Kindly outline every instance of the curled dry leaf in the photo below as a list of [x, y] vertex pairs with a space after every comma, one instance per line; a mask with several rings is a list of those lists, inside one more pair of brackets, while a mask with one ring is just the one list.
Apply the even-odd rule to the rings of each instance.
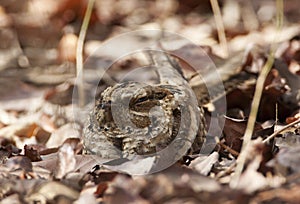
[[218, 162], [219, 155], [218, 152], [214, 152], [208, 156], [203, 157], [199, 157], [192, 161], [190, 165], [191, 168], [204, 175], [208, 175], [212, 168], [215, 163]]
[[298, 59], [300, 47], [300, 35], [298, 34], [291, 38], [287, 44], [286, 48], [282, 54], [282, 56], [281, 56], [287, 63], [291, 63], [294, 60], [299, 62], [299, 57]]
[[295, 121], [300, 119], [300, 108], [294, 112], [293, 115], [293, 116], [286, 118], [286, 123], [289, 124]]

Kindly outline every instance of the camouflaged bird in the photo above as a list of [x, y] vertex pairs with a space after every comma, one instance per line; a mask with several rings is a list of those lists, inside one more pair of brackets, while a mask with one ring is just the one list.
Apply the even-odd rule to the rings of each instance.
[[242, 73], [226, 76], [228, 83], [213, 83], [208, 87], [203, 83], [195, 87], [191, 88], [182, 73], [179, 64], [166, 53], [158, 51], [148, 51], [147, 54], [155, 67], [159, 78], [159, 84], [153, 85], [149, 85], [136, 82], [126, 82], [120, 83], [103, 91], [90, 115], [85, 127], [83, 140], [86, 152], [89, 154], [94, 154], [104, 158], [127, 158], [131, 155], [150, 155], [160, 151], [177, 142], [175, 152], [182, 156], [189, 150], [192, 152], [199, 152], [205, 140], [206, 132], [206, 124], [204, 113], [203, 105], [210, 101], [209, 95], [207, 89], [212, 88], [216, 91], [216, 98], [223, 94], [221, 90], [224, 84], [226, 91], [230, 91], [239, 83], [249, 79], [249, 75]]

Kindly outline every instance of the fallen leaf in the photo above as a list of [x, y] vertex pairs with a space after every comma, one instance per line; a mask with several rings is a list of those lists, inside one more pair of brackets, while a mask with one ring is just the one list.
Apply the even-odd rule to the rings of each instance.
[[[85, 173], [92, 171], [93, 167], [97, 165], [100, 165], [108, 161], [107, 159], [102, 159], [94, 157], [96, 156], [90, 155], [75, 155], [76, 163], [74, 171], [78, 172]], [[43, 161], [36, 162], [32, 162], [33, 166], [40, 167], [41, 167], [50, 171], [50, 172], [54, 172], [57, 170], [58, 158], [58, 153], [53, 153], [43, 156], [41, 156], [42, 160]]]
[[[225, 140], [227, 145], [234, 150], [238, 152], [240, 151], [242, 143], [242, 139], [246, 129], [247, 125], [247, 121], [245, 120], [236, 119], [227, 117], [224, 117], [225, 121], [225, 123], [223, 131], [225, 135]], [[262, 129], [261, 125], [260, 125], [256, 123], [254, 131], [257, 131]]]
[[67, 173], [74, 171], [76, 167], [76, 161], [75, 157], [74, 148], [68, 143], [64, 143], [59, 149], [58, 153], [57, 168], [55, 172], [55, 177], [60, 179], [64, 177]]
[[206, 175], [208, 175], [212, 168], [215, 163], [218, 162], [219, 155], [218, 152], [214, 152], [208, 156], [201, 157], [197, 157], [197, 158], [193, 160], [189, 166], [193, 169], [201, 174]]
[[74, 138], [80, 138], [80, 130], [79, 132], [78, 128], [74, 128], [74, 126], [77, 127], [76, 124], [68, 123], [59, 128], [52, 133], [49, 139], [46, 144], [46, 147], [50, 148], [59, 146], [67, 139], [71, 137]]
[[42, 160], [37, 149], [33, 149], [35, 148], [33, 146], [25, 145], [24, 148], [24, 155], [27, 157], [33, 162], [37, 161], [41, 161]]
[[48, 181], [50, 182], [45, 182], [33, 189], [31, 193], [25, 198], [26, 202], [32, 203], [33, 202], [39, 202], [44, 203], [52, 201], [55, 197], [60, 196], [64, 196], [74, 201], [75, 200], [79, 197], [79, 193], [76, 191], [61, 183], [53, 181]]
[[129, 160], [120, 161], [122, 163], [117, 162], [120, 160], [117, 159], [104, 164], [104, 168], [105, 167], [111, 170], [118, 171], [132, 175], [144, 175], [150, 173], [155, 164], [156, 157], [149, 157], [145, 158]]

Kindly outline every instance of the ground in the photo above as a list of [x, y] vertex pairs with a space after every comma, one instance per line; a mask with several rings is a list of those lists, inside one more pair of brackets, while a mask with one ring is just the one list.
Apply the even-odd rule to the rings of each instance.
[[[214, 1], [178, 0], [108, 0], [96, 0], [92, 12], [83, 46], [84, 100], [80, 95], [80, 71], [76, 66], [76, 50], [88, 0], [26, 0], [20, 1], [0, 0], [0, 184], [0, 203], [232, 203], [298, 203], [300, 186], [299, 178], [300, 166], [299, 124], [300, 112], [300, 18], [299, 13], [300, 3], [296, 0], [284, 1], [280, 7], [281, 0], [247, 1], [219, 0], [220, 16], [217, 7], [211, 8]], [[136, 163], [115, 163], [108, 159], [86, 154], [82, 140], [88, 114], [95, 101], [107, 87], [124, 80], [144, 82], [157, 82], [154, 73], [142, 67], [147, 59], [139, 53], [129, 53], [154, 42], [172, 55], [184, 56], [179, 62], [183, 73], [194, 91], [199, 84], [200, 76], [193, 77], [196, 71], [207, 75], [213, 69], [242, 72], [252, 75], [255, 80], [236, 83], [226, 96], [204, 105], [208, 134], [207, 141], [212, 141], [213, 146], [196, 153], [188, 153], [176, 163], [156, 173], [147, 174], [153, 163], [151, 157]], [[251, 139], [247, 146], [243, 144], [254, 98], [260, 103]], [[257, 78], [267, 66], [271, 68], [263, 84], [262, 97], [257, 99], [254, 95]], [[164, 31], [165, 42], [157, 43], [157, 36], [149, 35], [153, 29]], [[135, 37], [131, 32], [143, 29], [146, 36]], [[125, 169], [133, 169], [145, 175], [132, 175]], [[194, 92], [197, 98], [205, 98], [198, 92]], [[240, 176], [238, 166], [244, 164]], [[283, 19], [278, 18], [283, 11]], [[173, 34], [168, 39], [166, 33]], [[226, 82], [226, 74], [221, 74]]]

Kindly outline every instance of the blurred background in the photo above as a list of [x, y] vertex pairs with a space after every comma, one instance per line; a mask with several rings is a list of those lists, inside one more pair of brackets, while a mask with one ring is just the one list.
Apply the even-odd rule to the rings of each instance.
[[[0, 0], [0, 71], [9, 68], [26, 68], [34, 66], [42, 66], [61, 63], [67, 61], [72, 63], [76, 60], [75, 53], [77, 40], [85, 10], [87, 6], [88, 0]], [[210, 1], [206, 0], [199, 1], [195, 0], [111, 0], [96, 0], [87, 34], [84, 51], [87, 56], [98, 43], [115, 35], [129, 31], [140, 29], [163, 29], [180, 34], [197, 44], [213, 46], [219, 43], [218, 37]], [[276, 10], [275, 1], [271, 0], [254, 0], [250, 1], [234, 0], [219, 0], [221, 9], [227, 40], [236, 39], [229, 44], [229, 51], [244, 49], [244, 43], [248, 43], [250, 39], [246, 42], [237, 41], [242, 37], [257, 31], [273, 32], [269, 27], [274, 27]], [[284, 1], [284, 25], [298, 24], [300, 19], [299, 15], [300, 2], [296, 0]], [[264, 37], [260, 36], [259, 38], [270, 38], [267, 33]], [[253, 41], [261, 40], [254, 36]]]

